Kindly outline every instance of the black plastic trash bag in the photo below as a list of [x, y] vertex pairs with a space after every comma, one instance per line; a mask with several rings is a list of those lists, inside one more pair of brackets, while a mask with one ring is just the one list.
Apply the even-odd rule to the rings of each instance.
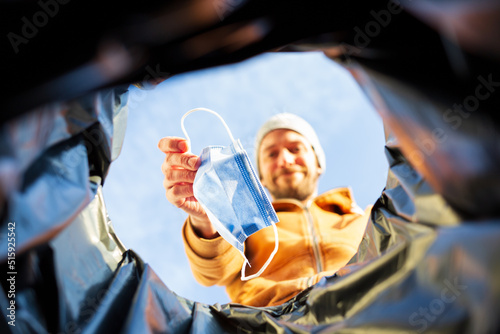
[[[55, 194], [79, 194], [80, 201], [92, 198], [69, 222], [54, 221], [51, 227], [30, 238], [36, 226], [32, 222], [41, 220], [27, 210], [18, 216], [15, 209], [8, 214], [16, 223], [16, 234], [20, 240], [16, 245], [14, 298], [9, 297], [10, 286], [5, 276], [2, 280], [3, 292], [0, 296], [3, 310], [8, 309], [11, 300], [15, 300], [15, 321], [5, 316], [1, 326], [15, 333], [50, 333], [170, 332], [237, 333], [351, 331], [357, 329], [400, 332], [414, 331], [457, 332], [491, 332], [498, 329], [499, 285], [499, 265], [496, 256], [500, 250], [500, 226], [494, 219], [478, 222], [464, 221], [410, 166], [402, 155], [394, 138], [388, 135], [386, 153], [391, 167], [386, 188], [374, 206], [365, 236], [356, 255], [348, 266], [287, 302], [277, 307], [259, 308], [230, 304], [212, 306], [187, 300], [170, 291], [159, 279], [151, 268], [131, 250], [126, 250], [117, 237], [107, 216], [100, 185], [117, 139], [116, 135], [125, 124], [124, 118], [126, 93], [122, 90], [98, 94], [92, 98], [100, 101], [101, 110], [85, 109], [77, 102], [71, 103], [62, 130], [76, 119], [88, 119], [88, 129], [98, 129], [100, 122], [116, 121], [107, 131], [100, 131], [103, 141], [85, 142], [82, 127], [70, 135], [59, 135], [64, 141], [56, 141], [48, 148], [42, 145], [32, 162], [38, 168], [27, 168], [23, 175], [18, 197], [27, 198], [22, 207], [35, 208], [41, 202], [28, 202], [34, 196], [47, 196], [43, 182], [52, 185], [52, 176], [62, 178]], [[73, 142], [89, 152], [100, 149], [102, 154], [91, 155], [68, 172], [60, 167], [59, 159], [73, 149]], [[8, 126], [24, 134], [37, 134], [38, 123], [26, 121], [16, 127]], [[77, 180], [88, 174], [87, 181], [79, 184], [82, 192], [74, 192], [65, 182], [70, 176]], [[65, 217], [67, 199], [51, 207], [53, 215]], [[55, 127], [45, 138], [53, 138], [61, 128]], [[10, 272], [5, 261], [1, 274]], [[53, 112], [53, 120], [60, 120], [61, 114]], [[36, 111], [25, 117], [37, 117]]]

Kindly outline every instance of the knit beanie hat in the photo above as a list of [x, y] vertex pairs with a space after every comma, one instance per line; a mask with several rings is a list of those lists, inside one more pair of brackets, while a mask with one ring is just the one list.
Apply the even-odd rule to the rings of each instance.
[[260, 173], [259, 162], [259, 151], [262, 140], [271, 131], [279, 129], [287, 129], [292, 130], [302, 135], [311, 145], [316, 155], [319, 165], [324, 171], [326, 167], [326, 162], [325, 155], [315, 131], [309, 123], [302, 118], [294, 114], [288, 113], [281, 113], [275, 115], [268, 120], [259, 130], [256, 137], [256, 155], [257, 167]]

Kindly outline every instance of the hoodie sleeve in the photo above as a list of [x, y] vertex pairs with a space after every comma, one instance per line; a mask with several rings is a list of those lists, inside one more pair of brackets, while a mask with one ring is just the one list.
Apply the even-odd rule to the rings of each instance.
[[240, 253], [220, 236], [213, 239], [205, 239], [198, 236], [194, 231], [189, 216], [183, 227], [183, 239], [186, 253], [195, 279], [201, 284], [205, 286], [219, 285], [224, 286], [236, 278], [240, 271], [244, 261]]

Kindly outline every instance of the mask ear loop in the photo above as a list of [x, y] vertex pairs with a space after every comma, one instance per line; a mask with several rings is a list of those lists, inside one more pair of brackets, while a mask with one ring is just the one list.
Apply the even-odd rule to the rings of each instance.
[[218, 117], [224, 126], [232, 142], [235, 147], [238, 147], [234, 138], [229, 128], [224, 120], [219, 114], [212, 110], [207, 108], [199, 107], [200, 108], [196, 108], [192, 109], [185, 113], [181, 119], [181, 127], [184, 134], [187, 140], [188, 144], [188, 152], [192, 151], [191, 150], [191, 142], [186, 130], [184, 126], [184, 119], [190, 114], [196, 111], [201, 110], [206, 111], [213, 114]]
[[279, 243], [278, 236], [277, 228], [275, 224], [276, 223], [272, 223], [273, 230], [275, 235], [275, 247], [268, 259], [262, 267], [257, 273], [248, 276], [247, 277], [245, 273], [246, 269], [246, 265], [248, 262], [249, 266], [248, 260], [243, 264], [241, 272], [241, 279], [242, 281], [246, 281], [260, 276], [268, 266], [274, 257], [278, 250]]

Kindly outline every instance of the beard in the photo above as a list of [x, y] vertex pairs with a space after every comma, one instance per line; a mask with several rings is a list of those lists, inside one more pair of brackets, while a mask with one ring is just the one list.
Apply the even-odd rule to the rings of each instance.
[[317, 189], [317, 182], [319, 175], [318, 173], [312, 173], [308, 172], [306, 168], [301, 168], [299, 169], [286, 169], [280, 172], [275, 178], [275, 179], [282, 174], [292, 172], [303, 172], [305, 176], [299, 183], [295, 184], [287, 184], [282, 186], [278, 186], [275, 182], [272, 188], [268, 187], [268, 189], [275, 200], [281, 199], [292, 198], [301, 201], [305, 200], [315, 193]]

